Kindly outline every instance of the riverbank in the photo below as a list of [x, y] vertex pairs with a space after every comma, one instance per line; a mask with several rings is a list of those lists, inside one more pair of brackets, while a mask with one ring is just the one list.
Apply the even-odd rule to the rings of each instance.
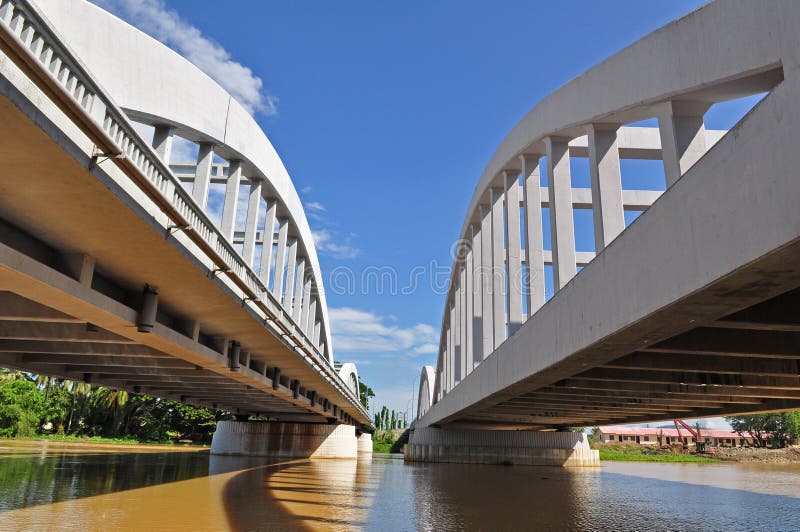
[[58, 447], [66, 449], [84, 449], [118, 451], [122, 449], [134, 449], [138, 452], [195, 452], [210, 449], [207, 445], [192, 444], [160, 443], [142, 442], [131, 439], [92, 437], [87, 438], [75, 436], [57, 435], [40, 435], [35, 437], [25, 438], [0, 438], [0, 452], [16, 448], [15, 443], [22, 442], [37, 446]]
[[599, 452], [601, 461], [673, 462], [678, 463], [743, 462], [750, 462], [786, 464], [800, 464], [800, 446], [794, 446], [780, 449], [758, 448], [729, 448], [721, 447], [712, 452], [702, 453], [689, 452], [676, 449], [665, 449], [632, 445], [599, 445], [595, 447]]

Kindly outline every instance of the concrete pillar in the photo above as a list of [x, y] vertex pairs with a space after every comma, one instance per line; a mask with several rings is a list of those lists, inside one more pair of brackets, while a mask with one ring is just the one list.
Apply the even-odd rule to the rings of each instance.
[[472, 276], [470, 288], [470, 292], [472, 296], [472, 316], [471, 327], [472, 337], [471, 346], [472, 358], [469, 363], [470, 371], [479, 364], [483, 357], [483, 343], [482, 339], [483, 325], [483, 293], [482, 242], [480, 224], [471, 224], [472, 245], [470, 255], [472, 266]]
[[357, 453], [360, 455], [372, 454], [373, 450], [372, 435], [368, 433], [363, 433], [357, 437]]
[[568, 144], [568, 139], [557, 137], [546, 137], [545, 141], [548, 169], [548, 182], [554, 285], [555, 290], [562, 288], [576, 273], [576, 260], [571, 180]]
[[170, 162], [175, 128], [169, 125], [157, 125], [154, 129], [154, 133], [152, 145], [157, 154], [165, 164], [169, 165]]
[[242, 255], [247, 265], [252, 267], [253, 263], [258, 220], [262, 186], [262, 180], [257, 178], [251, 178], [251, 181], [248, 200], [247, 216], [246, 220], [244, 240], [243, 251]]
[[292, 313], [292, 299], [294, 291], [294, 285], [296, 264], [297, 250], [298, 245], [296, 237], [289, 239], [287, 257], [286, 279], [286, 283], [282, 298], [281, 303], [285, 310], [290, 314]]
[[316, 297], [313, 297], [310, 304], [308, 320], [307, 321], [307, 326], [305, 330], [306, 335], [309, 339], [313, 339], [313, 329], [316, 316], [317, 301]]
[[482, 340], [481, 361], [491, 354], [494, 348], [494, 325], [493, 302], [492, 294], [494, 273], [493, 269], [492, 240], [492, 229], [491, 210], [489, 206], [481, 204], [479, 208], [481, 221], [481, 248], [482, 284], [481, 290], [482, 294], [482, 329], [481, 334]]
[[316, 321], [314, 327], [313, 340], [313, 344], [319, 351], [320, 345], [321, 321]]
[[525, 229], [527, 276], [528, 286], [527, 285], [528, 298], [527, 305], [529, 317], [545, 304], [545, 282], [543, 244], [542, 213], [541, 208], [539, 155], [522, 155], [521, 159], [523, 179], [523, 196], [525, 211]]
[[508, 336], [512, 335], [522, 324], [522, 285], [521, 243], [520, 226], [520, 205], [518, 177], [519, 171], [504, 171], [506, 216], [506, 228], [507, 242], [506, 247], [508, 307]]
[[279, 220], [278, 242], [274, 276], [273, 294], [279, 302], [282, 300], [285, 270], [285, 265], [289, 220], [284, 218]]
[[456, 340], [457, 336], [456, 331], [456, 312], [455, 301], [453, 300], [450, 304], [450, 316], [448, 332], [449, 333], [448, 350], [448, 391], [453, 389], [455, 382], [455, 366], [454, 362], [456, 357]]
[[617, 138], [618, 124], [592, 124], [587, 126], [589, 159], [591, 182], [593, 218], [595, 242], [595, 251], [597, 254], [623, 231], [625, 227], [622, 193], [621, 176]]
[[454, 280], [457, 284], [454, 291], [454, 344], [455, 348], [454, 359], [454, 386], [460, 382], [462, 377], [462, 371], [461, 364], [463, 349], [463, 339], [462, 310], [463, 306], [462, 301], [463, 270], [458, 270]]
[[267, 206], [264, 229], [262, 234], [263, 238], [261, 261], [259, 274], [261, 281], [265, 287], [269, 288], [270, 277], [272, 262], [272, 255], [274, 236], [274, 226], [277, 208], [277, 201], [273, 199], [267, 201]]
[[459, 300], [460, 308], [459, 319], [460, 341], [461, 348], [460, 353], [460, 357], [458, 362], [459, 370], [459, 376], [460, 380], [464, 379], [468, 373], [466, 365], [467, 359], [467, 339], [468, 337], [466, 325], [468, 320], [468, 312], [466, 304], [466, 295], [468, 291], [466, 280], [466, 269], [465, 267], [460, 270], [459, 277]]
[[290, 423], [247, 421], [219, 421], [212, 439], [211, 455], [259, 456], [273, 458], [358, 458], [358, 441], [355, 434], [355, 427], [351, 425], [337, 424]]
[[305, 273], [305, 259], [301, 258], [297, 263], [295, 277], [296, 285], [293, 299], [291, 303], [292, 311], [292, 318], [296, 323], [300, 323], [302, 312], [302, 307], [305, 279], [304, 281]]
[[150, 333], [156, 324], [158, 303], [158, 293], [157, 288], [149, 285], [145, 285], [142, 296], [141, 308], [136, 323], [138, 332], [146, 333]]
[[473, 253], [472, 249], [468, 249], [466, 253], [464, 275], [464, 290], [465, 298], [464, 302], [465, 346], [463, 361], [463, 375], [465, 376], [471, 372], [473, 368], [474, 352], [474, 334], [473, 330], [474, 324], [474, 303], [473, 299], [474, 293], [474, 284], [473, 277], [474, 273], [473, 264]]
[[705, 102], [687, 101], [670, 101], [658, 105], [655, 109], [659, 122], [662, 151], [662, 156], [667, 187], [671, 186], [701, 158], [707, 150], [706, 137], [703, 116], [711, 104]]
[[306, 331], [308, 327], [308, 319], [310, 307], [311, 299], [311, 291], [312, 283], [311, 276], [305, 279], [303, 292], [302, 309], [300, 321], [299, 325], [302, 330]]
[[200, 143], [199, 146], [196, 170], [192, 193], [194, 199], [201, 208], [205, 209], [207, 200], [211, 174], [214, 151], [213, 152], [214, 145], [210, 143]]
[[505, 285], [506, 276], [504, 240], [504, 221], [503, 210], [504, 188], [490, 187], [492, 238], [492, 298], [493, 328], [493, 345], [495, 349], [506, 339], [506, 308]]
[[241, 161], [235, 160], [230, 162], [228, 175], [226, 185], [221, 227], [221, 231], [228, 240], [232, 242], [235, 229], [236, 213], [238, 202], [239, 191], [243, 165]]

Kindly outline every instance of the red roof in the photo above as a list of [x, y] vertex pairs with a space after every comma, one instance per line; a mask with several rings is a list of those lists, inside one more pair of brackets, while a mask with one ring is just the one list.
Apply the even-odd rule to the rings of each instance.
[[[662, 435], [665, 437], [678, 437], [678, 431], [674, 428], [651, 428], [620, 426], [602, 426], [598, 429], [605, 434], [610, 434], [632, 436], [657, 436]], [[737, 432], [730, 430], [704, 429], [701, 428], [700, 433], [701, 438], [742, 438]], [[691, 435], [687, 430], [682, 428], [680, 433], [685, 437], [691, 437]], [[749, 433], [745, 432], [744, 437], [751, 437]]]

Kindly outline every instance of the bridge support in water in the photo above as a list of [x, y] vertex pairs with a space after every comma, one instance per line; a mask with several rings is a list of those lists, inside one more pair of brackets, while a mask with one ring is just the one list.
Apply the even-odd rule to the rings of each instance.
[[211, 454], [241, 456], [253, 456], [275, 458], [356, 458], [360, 450], [359, 440], [352, 425], [250, 421], [220, 421], [213, 436], [211, 450]]
[[372, 435], [365, 432], [358, 435], [357, 442], [357, 451], [359, 455], [366, 454], [372, 454], [373, 450]]
[[581, 432], [477, 430], [442, 429], [431, 427], [423, 427], [413, 430], [405, 452], [405, 460], [413, 462], [463, 463], [478, 464], [552, 466], [575, 467], [600, 466], [599, 451], [590, 449], [586, 435]]

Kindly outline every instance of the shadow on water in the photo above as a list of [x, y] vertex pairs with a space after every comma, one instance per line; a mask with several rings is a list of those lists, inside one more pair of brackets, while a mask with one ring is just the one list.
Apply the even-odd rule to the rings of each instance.
[[200, 477], [208, 474], [208, 451], [141, 451], [116, 449], [108, 451], [73, 445], [47, 445], [40, 442], [15, 442], [14, 446], [5, 445], [0, 457], [0, 512], [133, 489]]

